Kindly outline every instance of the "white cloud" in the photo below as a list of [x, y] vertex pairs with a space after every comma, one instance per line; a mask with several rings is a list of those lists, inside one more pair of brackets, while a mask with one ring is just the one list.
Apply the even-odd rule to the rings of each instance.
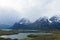
[[[46, 16], [50, 17], [56, 14], [57, 13], [56, 4], [57, 3], [56, 0], [32, 0], [34, 1], [30, 1], [32, 2], [30, 7], [28, 7], [25, 9], [24, 10], [24, 15], [26, 12], [27, 17], [31, 19], [32, 21], [37, 19], [41, 16]], [[32, 4], [35, 4], [33, 7]], [[26, 17], [26, 16], [25, 15], [25, 17]]]
[[[0, 9], [3, 8], [1, 9], [8, 10], [6, 9], [10, 10], [10, 8], [13, 9], [19, 13], [16, 13], [20, 18], [22, 14], [22, 17], [26, 17], [32, 20], [32, 21], [37, 19], [41, 16], [46, 16], [50, 17], [58, 13], [59, 15], [60, 13], [60, 0], [0, 0]], [[1, 14], [1, 13], [0, 12], [0, 14]], [[9, 14], [10, 14], [10, 13], [9, 12]], [[12, 14], [11, 13], [11, 15], [12, 15]]]

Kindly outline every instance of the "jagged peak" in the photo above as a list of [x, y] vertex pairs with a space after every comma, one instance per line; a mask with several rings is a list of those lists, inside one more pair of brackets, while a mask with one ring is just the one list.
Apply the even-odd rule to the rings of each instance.
[[45, 17], [40, 17], [40, 18], [36, 20], [36, 22], [43, 21], [48, 21], [48, 17], [44, 16]]
[[30, 24], [31, 23], [30, 20], [26, 19], [28, 18], [23, 18], [18, 22], [21, 24]]
[[53, 22], [60, 22], [60, 15], [56, 15], [54, 16], [53, 16], [49, 19]]

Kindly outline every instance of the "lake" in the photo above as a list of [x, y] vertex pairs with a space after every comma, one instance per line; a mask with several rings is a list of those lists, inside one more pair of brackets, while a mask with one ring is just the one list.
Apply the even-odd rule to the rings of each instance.
[[9, 38], [13, 39], [17, 38], [18, 39], [29, 38], [27, 36], [31, 34], [38, 35], [36, 34], [45, 35], [52, 35], [52, 33], [18, 33], [20, 34], [8, 35], [2, 35], [1, 37], [5, 38]]

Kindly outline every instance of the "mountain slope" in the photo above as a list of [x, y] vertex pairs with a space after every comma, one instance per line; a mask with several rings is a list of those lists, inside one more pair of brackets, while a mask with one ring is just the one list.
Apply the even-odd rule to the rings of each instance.
[[14, 24], [11, 28], [12, 29], [21, 29], [26, 30], [24, 29], [29, 30], [60, 30], [60, 17], [56, 16], [54, 16], [49, 19], [46, 17], [44, 17], [37, 19], [34, 23], [30, 23], [29, 20], [23, 19], [19, 21], [19, 22]]
[[24, 18], [22, 19], [17, 23], [16, 23], [10, 28], [13, 29], [24, 29], [22, 30], [27, 29], [29, 28], [27, 27], [30, 23], [30, 21]]

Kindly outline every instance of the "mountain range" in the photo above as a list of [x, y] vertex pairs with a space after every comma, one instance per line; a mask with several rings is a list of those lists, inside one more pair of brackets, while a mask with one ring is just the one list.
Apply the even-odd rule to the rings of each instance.
[[34, 22], [32, 23], [27, 19], [24, 18], [20, 20], [20, 21], [16, 23], [11, 27], [9, 28], [12, 29], [16, 29], [29, 30], [60, 30], [60, 16], [52, 16], [51, 18], [45, 17], [41, 17]]

